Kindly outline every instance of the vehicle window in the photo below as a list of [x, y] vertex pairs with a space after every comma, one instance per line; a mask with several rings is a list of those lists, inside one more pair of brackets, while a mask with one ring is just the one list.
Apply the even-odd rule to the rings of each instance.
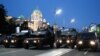
[[67, 31], [63, 31], [62, 30], [61, 35], [67, 35]]
[[61, 37], [67, 37], [67, 35], [61, 35]]
[[84, 34], [80, 34], [80, 37], [84, 39], [94, 39], [95, 38], [95, 34], [93, 33], [82, 33]]
[[31, 35], [31, 37], [41, 37], [41, 38], [46, 36], [44, 35]]

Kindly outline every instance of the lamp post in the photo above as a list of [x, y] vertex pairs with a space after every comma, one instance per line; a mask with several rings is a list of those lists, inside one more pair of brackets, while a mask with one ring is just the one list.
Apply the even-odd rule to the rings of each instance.
[[62, 10], [63, 9], [60, 8], [56, 9], [56, 10], [54, 14], [55, 14], [54, 17], [55, 15], [54, 22], [54, 27], [53, 25], [54, 31], [54, 35], [55, 33], [56, 32], [58, 27], [56, 23], [56, 17], [60, 15], [61, 15], [62, 11]]
[[58, 8], [60, 9], [56, 9], [55, 13], [55, 17], [54, 24], [56, 24], [56, 16], [61, 15], [62, 11], [62, 9]]
[[55, 13], [54, 18], [55, 16], [54, 21], [54, 25], [56, 25], [56, 17], [60, 15], [61, 15], [62, 11], [61, 7], [60, 9], [59, 7], [58, 10], [57, 8], [55, 12], [54, 15]]

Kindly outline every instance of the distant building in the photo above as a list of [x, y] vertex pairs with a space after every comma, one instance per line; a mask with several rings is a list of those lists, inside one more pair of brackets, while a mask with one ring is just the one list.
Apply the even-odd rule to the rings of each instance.
[[100, 38], [100, 24], [98, 24], [97, 27], [97, 32], [96, 30], [98, 37], [99, 35], [99, 40]]
[[89, 30], [89, 28], [87, 27], [83, 27], [82, 30], [82, 32], [88, 32]]
[[34, 31], [37, 31], [39, 27], [40, 29], [42, 26], [43, 21], [42, 14], [40, 10], [36, 9], [36, 11], [35, 9], [31, 15], [31, 19], [29, 23], [28, 22], [28, 27]]
[[6, 21], [8, 21], [14, 17], [11, 16], [6, 16], [5, 19], [6, 17]]
[[17, 20], [16, 19], [16, 24], [20, 26], [26, 21], [28, 22], [28, 28], [34, 31], [36, 31], [40, 28], [46, 27], [46, 24], [50, 25], [49, 24], [49, 22], [48, 24], [44, 18], [43, 20], [42, 12], [39, 10], [37, 9], [33, 11], [31, 15], [31, 18], [29, 19], [25, 19], [23, 15], [19, 16]]
[[88, 32], [96, 32], [97, 33], [97, 37], [98, 35], [100, 39], [100, 24], [90, 24], [89, 28], [87, 29], [89, 29]]
[[16, 25], [22, 26], [21, 25], [25, 20], [24, 16], [22, 15], [20, 15], [16, 20]]
[[29, 19], [25, 20], [27, 19], [22, 15], [21, 15], [16, 19], [15, 24], [16, 22], [16, 33], [18, 33], [22, 30], [28, 29], [28, 24], [24, 23], [29, 21], [27, 20]]
[[97, 25], [95, 24], [90, 24], [89, 29], [88, 31], [91, 32], [96, 32], [97, 28]]

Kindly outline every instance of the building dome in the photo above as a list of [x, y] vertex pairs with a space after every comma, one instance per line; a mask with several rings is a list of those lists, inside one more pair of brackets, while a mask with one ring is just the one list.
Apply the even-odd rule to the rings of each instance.
[[17, 18], [22, 19], [26, 18], [22, 15], [21, 15]]
[[42, 20], [43, 20], [42, 16], [42, 12], [39, 10], [37, 9], [33, 11], [31, 15], [31, 19], [32, 23], [31, 24], [31, 29], [32, 27], [33, 31], [37, 31], [39, 27], [40, 29], [42, 26]]
[[37, 9], [33, 11], [33, 15], [36, 16], [38, 16], [42, 18], [42, 14], [40, 10]]

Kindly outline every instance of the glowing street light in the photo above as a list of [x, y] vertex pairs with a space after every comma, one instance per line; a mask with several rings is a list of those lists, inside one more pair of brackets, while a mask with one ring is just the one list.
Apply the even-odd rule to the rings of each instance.
[[56, 9], [54, 15], [55, 13], [54, 18], [55, 16], [54, 21], [54, 27], [53, 25], [54, 31], [54, 35], [55, 33], [56, 32], [58, 27], [57, 28], [56, 20], [56, 16], [60, 15], [62, 13], [62, 9], [61, 8], [57, 8], [59, 9]]
[[74, 23], [75, 22], [75, 18], [72, 18], [70, 21], [70, 23]]
[[55, 15], [60, 15], [62, 13], [62, 9], [57, 9]]
[[62, 9], [58, 8], [57, 10], [56, 8], [55, 15], [54, 24], [57, 24], [55, 23], [56, 19], [56, 16], [60, 15], [62, 13]]

